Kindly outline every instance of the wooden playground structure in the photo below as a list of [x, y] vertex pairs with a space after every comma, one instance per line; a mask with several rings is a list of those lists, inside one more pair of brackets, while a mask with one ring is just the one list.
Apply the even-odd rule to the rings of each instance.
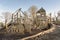
[[[22, 35], [23, 34], [26, 32], [30, 33], [31, 35], [32, 31], [32, 28], [34, 30], [35, 29], [40, 30], [44, 29], [48, 29], [48, 23], [52, 22], [51, 21], [51, 18], [47, 18], [46, 13], [46, 12], [42, 7], [37, 13], [36, 11], [36, 18], [35, 16], [32, 20], [32, 17], [30, 17], [24, 13], [21, 9], [22, 8], [19, 9], [13, 13], [10, 21], [8, 19], [5, 26], [6, 28], [6, 32], [12, 34], [16, 34], [17, 33]], [[44, 10], [42, 11], [41, 12], [42, 9]], [[23, 13], [23, 17], [22, 15]]]

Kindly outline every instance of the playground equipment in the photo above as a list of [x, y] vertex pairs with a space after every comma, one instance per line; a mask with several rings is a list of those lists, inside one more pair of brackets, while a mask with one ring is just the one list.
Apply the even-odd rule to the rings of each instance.
[[[23, 33], [27, 32], [31, 34], [32, 32], [32, 28], [34, 30], [35, 29], [39, 29], [40, 30], [48, 28], [48, 23], [51, 23], [49, 22], [50, 18], [49, 21], [46, 15], [46, 11], [42, 8], [38, 11], [36, 13], [36, 18], [35, 16], [32, 20], [32, 17], [30, 17], [21, 10], [21, 8], [19, 9], [12, 14], [12, 17], [10, 21], [8, 20], [6, 24], [7, 25], [6, 28], [6, 32], [12, 34], [17, 34], [15, 33], [21, 34], [25, 34]], [[33, 16], [33, 15], [32, 14], [32, 16]], [[8, 23], [8, 21], [9, 21], [9, 22]]]

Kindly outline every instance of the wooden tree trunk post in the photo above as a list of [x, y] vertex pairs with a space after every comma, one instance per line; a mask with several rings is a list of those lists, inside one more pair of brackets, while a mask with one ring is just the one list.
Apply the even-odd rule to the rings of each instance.
[[12, 23], [13, 21], [13, 13], [12, 15]]
[[18, 22], [18, 12], [17, 14], [17, 24]]
[[51, 12], [50, 14], [50, 24], [51, 22]]
[[5, 19], [5, 26], [7, 30], [7, 19]]
[[9, 32], [8, 28], [7, 19], [5, 19], [5, 22], [6, 32]]

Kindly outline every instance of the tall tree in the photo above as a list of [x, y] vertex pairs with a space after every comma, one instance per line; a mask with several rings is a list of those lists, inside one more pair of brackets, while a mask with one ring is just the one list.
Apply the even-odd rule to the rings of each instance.
[[31, 6], [28, 10], [30, 14], [31, 14], [33, 18], [36, 16], [37, 7], [33, 5], [34, 6]]
[[38, 8], [34, 5], [32, 5], [28, 10], [29, 14], [30, 13], [32, 25], [32, 28], [36, 28], [36, 21], [37, 17], [36, 19], [36, 13]]

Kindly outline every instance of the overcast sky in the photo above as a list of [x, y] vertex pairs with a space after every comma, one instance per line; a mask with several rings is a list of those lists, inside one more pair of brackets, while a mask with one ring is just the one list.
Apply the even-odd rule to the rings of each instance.
[[[0, 16], [1, 16], [2, 12], [9, 11], [9, 12], [13, 12], [20, 8], [22, 8], [23, 11], [27, 10], [30, 6], [35, 5], [38, 7], [39, 10], [42, 6], [47, 12], [47, 14], [52, 13], [54, 16], [54, 11], [55, 13], [58, 12], [60, 9], [60, 0], [0, 0]], [[0, 17], [0, 19], [1, 21], [2, 19]]]

